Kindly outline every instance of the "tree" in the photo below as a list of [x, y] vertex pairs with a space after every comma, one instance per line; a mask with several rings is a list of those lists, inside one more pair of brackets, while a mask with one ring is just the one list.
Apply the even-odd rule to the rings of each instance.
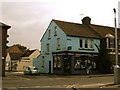
[[[23, 53], [29, 51], [30, 51], [28, 47], [27, 49], [27, 47], [20, 44], [15, 44], [12, 46], [17, 46]], [[12, 47], [11, 45], [10, 47]], [[9, 48], [8, 46], [7, 48]]]

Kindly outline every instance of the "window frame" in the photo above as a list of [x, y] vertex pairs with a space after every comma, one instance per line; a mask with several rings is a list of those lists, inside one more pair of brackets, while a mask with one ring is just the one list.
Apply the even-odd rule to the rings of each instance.
[[54, 29], [54, 36], [57, 36], [57, 26], [55, 26]]
[[90, 47], [88, 48], [93, 49], [94, 47], [94, 40], [91, 39], [89, 45]]
[[115, 47], [115, 39], [111, 38], [107, 38], [106, 40], [107, 44], [107, 48], [110, 49], [116, 48]]
[[46, 47], [46, 50], [48, 54], [50, 50], [50, 44], [48, 44], [50, 43], [46, 44], [47, 49]]
[[60, 38], [57, 38], [57, 50], [60, 50]]
[[51, 33], [49, 28], [48, 33], [48, 40], [51, 39]]
[[61, 69], [62, 68], [61, 59], [62, 56], [60, 55], [55, 55], [53, 59], [53, 68], [56, 69]]
[[84, 45], [84, 48], [87, 48], [88, 50], [88, 39], [85, 39], [84, 43], [85, 41]]
[[83, 39], [79, 39], [79, 47], [82, 48], [83, 48]]

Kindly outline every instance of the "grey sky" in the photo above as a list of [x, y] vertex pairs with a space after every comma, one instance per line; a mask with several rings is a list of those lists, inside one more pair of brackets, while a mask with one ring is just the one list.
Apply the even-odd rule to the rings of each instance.
[[82, 17], [86, 16], [90, 16], [92, 20], [91, 19], [92, 24], [95, 24], [109, 26], [114, 26], [114, 19], [113, 8], [116, 8], [118, 12], [118, 1], [120, 0], [37, 0], [35, 1], [21, 0], [21, 2], [18, 2], [18, 0], [15, 1], [17, 2], [11, 2], [7, 0], [4, 0], [6, 1], [0, 3], [0, 7], [2, 7], [2, 12], [1, 11], [0, 14], [2, 13], [2, 17], [0, 20], [1, 21], [7, 24], [11, 25], [11, 30], [10, 28], [9, 33], [10, 37], [8, 38], [9, 42], [8, 46], [9, 45], [16, 44], [18, 43], [26, 46], [31, 49], [36, 49], [34, 48], [40, 49], [40, 39], [48, 26], [51, 20], [54, 19], [62, 20], [67, 21], [79, 23], [81, 23], [81, 21]]

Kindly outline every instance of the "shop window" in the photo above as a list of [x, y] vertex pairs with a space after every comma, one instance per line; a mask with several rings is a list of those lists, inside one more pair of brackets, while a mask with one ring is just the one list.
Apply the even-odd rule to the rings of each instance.
[[81, 67], [80, 62], [81, 64], [81, 60], [75, 60], [75, 69], [80, 69]]
[[80, 60], [80, 58], [76, 58], [75, 61], [75, 69], [85, 69], [85, 64], [84, 60]]
[[61, 56], [54, 56], [54, 69], [60, 69], [61, 67]]
[[96, 69], [96, 63], [88, 57], [77, 57], [75, 58], [75, 62], [74, 66], [75, 70], [84, 69], [86, 70], [88, 68], [92, 69]]

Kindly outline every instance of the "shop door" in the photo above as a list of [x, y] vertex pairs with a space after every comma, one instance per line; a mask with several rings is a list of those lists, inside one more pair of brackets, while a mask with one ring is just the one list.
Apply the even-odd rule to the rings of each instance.
[[70, 74], [71, 72], [71, 56], [66, 56], [68, 55], [64, 56], [63, 61], [64, 59], [64, 74]]

